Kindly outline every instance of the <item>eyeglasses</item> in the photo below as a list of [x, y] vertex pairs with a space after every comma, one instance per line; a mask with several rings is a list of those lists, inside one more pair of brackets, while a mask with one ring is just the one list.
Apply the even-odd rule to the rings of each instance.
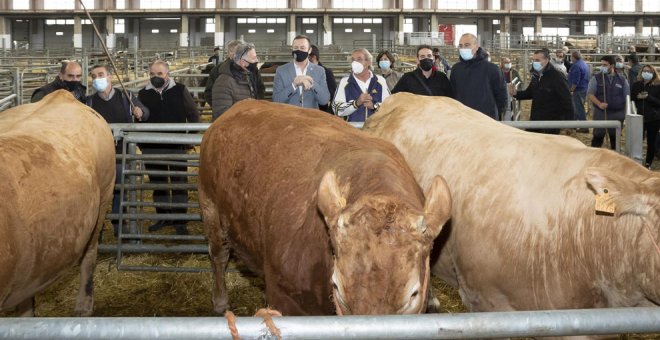
[[243, 58], [247, 52], [248, 52], [254, 48], [248, 47], [247, 47], [240, 56], [239, 59], [243, 59]]

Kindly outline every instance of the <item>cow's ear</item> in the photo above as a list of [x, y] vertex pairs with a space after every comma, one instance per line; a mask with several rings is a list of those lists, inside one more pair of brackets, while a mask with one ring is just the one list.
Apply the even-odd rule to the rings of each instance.
[[327, 222], [333, 224], [337, 221], [339, 213], [346, 205], [346, 200], [342, 195], [335, 173], [332, 171], [327, 171], [324, 175], [320, 183], [318, 191], [318, 207]]
[[424, 224], [427, 226], [424, 232], [434, 238], [438, 236], [443, 226], [450, 217], [452, 205], [450, 192], [447, 184], [442, 176], [436, 176], [433, 180], [431, 186], [426, 194], [426, 201], [424, 209]]
[[607, 168], [595, 167], [590, 167], [585, 170], [586, 181], [595, 193], [594, 202], [596, 202], [596, 197], [606, 197], [601, 199], [606, 201], [608, 205], [613, 205], [614, 213], [620, 215], [625, 214], [648, 215], [657, 203], [657, 195], [653, 194], [657, 188], [657, 183], [636, 182], [628, 178], [613, 172]]

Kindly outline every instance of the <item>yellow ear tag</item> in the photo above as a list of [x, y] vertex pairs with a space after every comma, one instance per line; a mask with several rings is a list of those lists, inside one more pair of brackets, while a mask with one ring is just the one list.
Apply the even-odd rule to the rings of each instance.
[[597, 194], [595, 197], [595, 208], [596, 212], [606, 213], [610, 214], [614, 214], [616, 207], [615, 203], [612, 198], [607, 189], [604, 189], [602, 194]]

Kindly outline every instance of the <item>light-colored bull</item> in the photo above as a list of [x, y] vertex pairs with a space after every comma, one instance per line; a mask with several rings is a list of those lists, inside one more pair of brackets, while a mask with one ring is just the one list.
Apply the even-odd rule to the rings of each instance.
[[[367, 120], [365, 131], [393, 142], [403, 154], [422, 188], [428, 188], [432, 177], [439, 174], [446, 178], [453, 199], [452, 218], [442, 237], [446, 240], [433, 272], [459, 289], [463, 302], [473, 311], [531, 310], [631, 306], [658, 306], [660, 302], [660, 253], [653, 244], [660, 241], [660, 174], [651, 172], [628, 158], [608, 150], [587, 147], [573, 138], [529, 133], [500, 124], [451, 99], [398, 94], [385, 101], [378, 113]], [[603, 201], [604, 209], [613, 208], [613, 215], [596, 210], [596, 195]]]

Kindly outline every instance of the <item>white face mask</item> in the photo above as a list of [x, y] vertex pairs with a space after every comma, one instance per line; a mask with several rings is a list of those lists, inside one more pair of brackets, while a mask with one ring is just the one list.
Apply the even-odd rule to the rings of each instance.
[[505, 69], [511, 69], [512, 65], [511, 63], [505, 63], [504, 66]]
[[93, 87], [96, 91], [101, 92], [105, 91], [108, 85], [108, 79], [106, 78], [97, 78], [93, 80]]
[[359, 74], [363, 72], [364, 70], [364, 65], [356, 61], [351, 62], [351, 66], [353, 74]]

